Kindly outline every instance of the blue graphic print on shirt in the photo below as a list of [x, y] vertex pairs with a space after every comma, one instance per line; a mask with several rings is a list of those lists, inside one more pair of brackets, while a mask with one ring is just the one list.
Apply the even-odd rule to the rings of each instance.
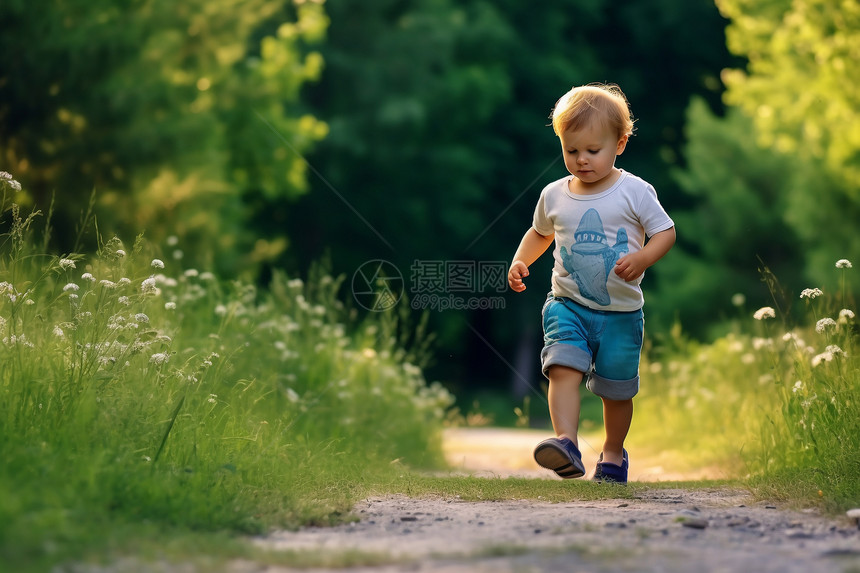
[[611, 300], [607, 287], [607, 282], [616, 261], [629, 251], [627, 244], [628, 239], [626, 229], [621, 227], [618, 231], [616, 243], [611, 248], [608, 244], [602, 219], [596, 209], [591, 208], [584, 214], [574, 235], [575, 243], [571, 245], [570, 252], [563, 246], [559, 249], [564, 268], [573, 276], [583, 297], [603, 306], [609, 305]]

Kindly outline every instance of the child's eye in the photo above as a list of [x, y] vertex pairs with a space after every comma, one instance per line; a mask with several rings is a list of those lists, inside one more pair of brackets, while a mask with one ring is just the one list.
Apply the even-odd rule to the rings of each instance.
[[591, 149], [590, 148], [589, 153], [595, 154], [599, 152], [601, 150], [597, 149]]

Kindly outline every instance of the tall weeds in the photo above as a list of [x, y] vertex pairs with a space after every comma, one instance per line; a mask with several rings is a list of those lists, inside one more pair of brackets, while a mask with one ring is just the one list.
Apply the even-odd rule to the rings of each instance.
[[156, 248], [139, 237], [130, 248], [116, 237], [103, 242], [96, 256], [40, 253], [33, 235], [38, 213], [23, 215], [16, 206], [2, 205], [5, 232], [0, 239], [0, 492], [0, 561], [23, 564], [53, 551], [72, 551], [94, 531], [105, 532], [118, 523], [143, 521], [168, 527], [249, 532], [332, 519], [349, 500], [348, 480], [388, 467], [394, 461], [422, 468], [441, 462], [440, 427], [451, 398], [439, 385], [426, 383], [421, 368], [421, 342], [406, 345], [400, 333], [407, 330], [395, 316], [379, 314], [357, 322], [338, 298], [339, 281], [318, 270], [308, 283], [277, 274], [267, 292], [239, 282], [220, 282], [210, 273], [161, 260]]
[[834, 509], [849, 506], [860, 500], [860, 370], [857, 359], [859, 330], [849, 293], [851, 263], [844, 259], [836, 262], [836, 272], [840, 273], [840, 291], [828, 294], [815, 286], [794, 294], [805, 306], [805, 320], [798, 327], [779, 309], [765, 306], [738, 323], [733, 332], [708, 345], [688, 341], [677, 327], [671, 340], [643, 366], [643, 390], [631, 438], [642, 446], [665, 450], [675, 464], [710, 466], [718, 476], [747, 477], [769, 495], [828, 502]]

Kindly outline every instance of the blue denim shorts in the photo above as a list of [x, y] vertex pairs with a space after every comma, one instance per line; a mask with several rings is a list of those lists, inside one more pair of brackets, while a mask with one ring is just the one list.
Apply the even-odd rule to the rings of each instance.
[[642, 309], [626, 312], [594, 310], [579, 304], [568, 298], [555, 297], [550, 294], [542, 309], [544, 347], [541, 353], [541, 364], [544, 375], [548, 377], [549, 366], [562, 365], [583, 372], [587, 378], [586, 387], [596, 395], [615, 400], [629, 399], [636, 395], [639, 389], [639, 366], [644, 330], [644, 315]]

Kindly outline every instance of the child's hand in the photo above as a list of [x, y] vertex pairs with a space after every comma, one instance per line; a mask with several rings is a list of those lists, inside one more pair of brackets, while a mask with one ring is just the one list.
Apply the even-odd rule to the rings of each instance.
[[622, 279], [627, 282], [634, 281], [644, 273], [648, 266], [640, 255], [641, 251], [636, 253], [626, 255], [617, 260], [615, 268], [615, 273]]
[[517, 260], [512, 263], [508, 273], [508, 280], [510, 288], [516, 292], [521, 292], [525, 290], [527, 286], [523, 283], [523, 279], [529, 275], [528, 267], [521, 260]]

